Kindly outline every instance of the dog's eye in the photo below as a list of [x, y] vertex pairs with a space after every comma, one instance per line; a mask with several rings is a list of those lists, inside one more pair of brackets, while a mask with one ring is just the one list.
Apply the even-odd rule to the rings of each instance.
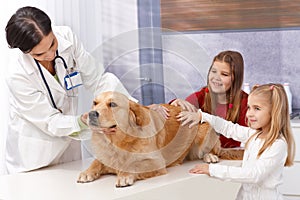
[[97, 102], [95, 101], [93, 101], [93, 106], [97, 105]]
[[117, 104], [114, 102], [110, 102], [109, 105], [109, 107], [117, 107]]

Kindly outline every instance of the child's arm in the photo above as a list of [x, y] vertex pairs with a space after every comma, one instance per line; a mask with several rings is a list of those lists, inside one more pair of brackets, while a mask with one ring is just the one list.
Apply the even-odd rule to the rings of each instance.
[[248, 127], [240, 126], [242, 125], [231, 123], [233, 122], [228, 121], [216, 116], [203, 112], [200, 110], [197, 112], [192, 112], [184, 111], [180, 113], [177, 117], [179, 121], [182, 121], [182, 126], [183, 126], [189, 123], [189, 127], [191, 127], [197, 124], [201, 121], [202, 122], [208, 122], [215, 130], [217, 132], [229, 138], [232, 138], [238, 141], [244, 142], [245, 143], [250, 136], [256, 132], [256, 131]]
[[[250, 159], [250, 161], [244, 158], [244, 162], [242, 167], [229, 166], [218, 164], [209, 164], [209, 172], [210, 176], [211, 176], [225, 180], [229, 180], [244, 183], [256, 183], [265, 182], [265, 184], [274, 184], [270, 178], [280, 180], [284, 166], [285, 161], [287, 156], [287, 145], [285, 141], [281, 140], [278, 140], [273, 143], [273, 145], [264, 152], [258, 159], [254, 158]], [[254, 155], [243, 155], [245, 156], [252, 156]], [[247, 152], [251, 154], [255, 152]]]
[[246, 143], [249, 137], [256, 132], [255, 130], [248, 127], [242, 126], [238, 124], [226, 120], [220, 117], [212, 115], [209, 114], [201, 111], [199, 111], [201, 114], [201, 123], [206, 122], [207, 122], [213, 127], [216, 132], [221, 134], [228, 138], [232, 138], [235, 140], [240, 141], [244, 143]]

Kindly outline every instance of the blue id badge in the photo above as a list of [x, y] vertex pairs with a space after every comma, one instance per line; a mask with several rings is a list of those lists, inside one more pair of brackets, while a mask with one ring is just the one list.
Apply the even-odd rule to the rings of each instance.
[[79, 86], [83, 84], [82, 83], [81, 77], [79, 72], [75, 71], [71, 73], [66, 75], [64, 78], [64, 79], [66, 90], [70, 90]]

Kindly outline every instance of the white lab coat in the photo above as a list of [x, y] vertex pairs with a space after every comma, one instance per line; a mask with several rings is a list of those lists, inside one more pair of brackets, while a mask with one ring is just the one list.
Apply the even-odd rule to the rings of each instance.
[[[69, 138], [68, 135], [74, 132], [80, 131], [80, 127], [78, 123], [76, 114], [77, 110], [77, 97], [68, 97], [63, 85], [66, 71], [60, 60], [56, 61], [56, 73], [59, 79], [60, 83], [44, 68], [41, 66], [44, 75], [46, 79], [58, 108], [62, 110], [62, 113], [53, 108], [48, 92], [39, 72], [36, 64], [31, 56], [20, 52], [20, 56], [16, 58], [13, 66], [9, 66], [10, 70], [8, 75], [7, 82], [10, 92], [10, 115], [6, 146], [6, 165], [9, 173], [21, 172], [36, 169], [53, 164], [80, 159], [80, 143]], [[130, 97], [127, 91], [116, 76], [110, 73], [104, 73], [104, 68], [101, 64], [97, 64], [90, 54], [86, 51], [73, 33], [69, 27], [53, 27], [53, 31], [58, 41], [58, 54], [64, 58], [69, 68], [73, 67], [74, 69], [79, 71], [85, 88], [88, 89], [96, 95], [102, 91], [116, 90]], [[76, 88], [74, 92], [76, 96], [78, 92]], [[71, 91], [70, 95], [75, 95]]]

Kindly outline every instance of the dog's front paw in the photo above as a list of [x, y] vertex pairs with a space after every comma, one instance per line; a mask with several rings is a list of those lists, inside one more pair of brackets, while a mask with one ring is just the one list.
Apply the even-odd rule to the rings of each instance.
[[219, 162], [219, 157], [216, 155], [209, 153], [208, 153], [204, 155], [203, 160], [204, 162], [209, 163], [215, 163]]
[[135, 181], [135, 176], [132, 174], [121, 174], [123, 175], [118, 175], [116, 185], [116, 187], [124, 187], [133, 185], [133, 184]]
[[83, 171], [85, 172], [81, 172], [77, 181], [78, 183], [82, 183], [91, 182], [99, 178], [100, 177], [100, 173], [94, 172]]

